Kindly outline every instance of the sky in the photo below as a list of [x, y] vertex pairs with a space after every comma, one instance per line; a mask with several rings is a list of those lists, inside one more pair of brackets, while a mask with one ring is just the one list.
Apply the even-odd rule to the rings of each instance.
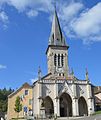
[[[47, 74], [47, 60], [45, 52], [48, 46], [48, 42], [51, 30], [52, 19], [54, 10], [54, 0], [0, 0], [0, 88], [10, 88], [16, 89], [20, 87], [23, 83], [27, 82], [31, 85], [38, 77], [38, 70], [39, 66], [41, 67], [42, 75], [43, 76]], [[68, 51], [69, 53], [69, 67], [70, 71], [73, 68], [75, 76], [81, 80], [85, 80], [85, 73], [87, 67], [89, 74], [89, 79], [93, 85], [101, 86], [101, 1], [99, 0], [56, 0], [56, 5], [57, 13], [59, 17], [60, 24], [67, 43], [70, 46]]]

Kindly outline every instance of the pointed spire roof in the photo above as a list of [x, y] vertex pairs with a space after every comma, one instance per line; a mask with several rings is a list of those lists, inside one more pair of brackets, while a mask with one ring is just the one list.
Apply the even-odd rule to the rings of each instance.
[[49, 45], [55, 45], [66, 46], [65, 39], [62, 33], [59, 21], [56, 10], [56, 9], [55, 7], [53, 19], [51, 32], [49, 40]]

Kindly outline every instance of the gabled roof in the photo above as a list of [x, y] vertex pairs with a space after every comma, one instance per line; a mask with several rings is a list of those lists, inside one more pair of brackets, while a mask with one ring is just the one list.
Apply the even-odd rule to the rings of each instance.
[[48, 74], [44, 76], [41, 78], [42, 80], [45, 79], [50, 79], [50, 78], [52, 75], [52, 73], [48, 73]]
[[95, 86], [94, 88], [94, 92], [95, 94], [100, 93], [101, 93], [101, 86]]
[[46, 75], [41, 78], [43, 80], [73, 80], [73, 78], [74, 77], [70, 76], [67, 78], [64, 77], [66, 76], [55, 76], [54, 74], [50, 73]]
[[95, 102], [96, 104], [100, 104], [101, 106], [101, 99], [99, 99], [96, 95], [95, 97]]
[[25, 83], [18, 89], [9, 95], [8, 94], [8, 98], [10, 98], [19, 92], [21, 89], [26, 88], [32, 88], [31, 84], [30, 86], [27, 82]]

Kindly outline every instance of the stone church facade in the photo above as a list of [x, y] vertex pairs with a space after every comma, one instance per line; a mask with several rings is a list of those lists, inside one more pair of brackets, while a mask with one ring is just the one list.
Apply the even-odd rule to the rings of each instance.
[[73, 70], [70, 74], [69, 72], [68, 61], [68, 51], [69, 47], [66, 43], [63, 33], [62, 33], [57, 14], [56, 10], [54, 13], [54, 18], [53, 18], [51, 34], [50, 35], [48, 47], [46, 51], [47, 59], [48, 70], [48, 74], [43, 77], [41, 77], [41, 70], [39, 70], [39, 77], [37, 81], [33, 83], [33, 112], [34, 116], [40, 116], [44, 113], [46, 117], [49, 116], [55, 115], [61, 117], [79, 116], [90, 115], [94, 113], [94, 100], [92, 90], [92, 86], [89, 80], [88, 76], [88, 72], [86, 70], [86, 76], [85, 80], [80, 80], [74, 76]]

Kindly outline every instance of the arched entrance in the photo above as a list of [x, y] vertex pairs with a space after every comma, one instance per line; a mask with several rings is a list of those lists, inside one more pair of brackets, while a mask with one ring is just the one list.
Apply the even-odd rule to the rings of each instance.
[[72, 116], [72, 100], [69, 94], [65, 93], [63, 93], [60, 97], [60, 117], [67, 117]]
[[88, 110], [86, 100], [82, 97], [80, 97], [78, 102], [79, 108], [79, 116], [89, 115], [88, 114]]
[[54, 113], [54, 108], [52, 99], [48, 96], [46, 97], [45, 97], [44, 101], [45, 113], [47, 117], [52, 116]]

